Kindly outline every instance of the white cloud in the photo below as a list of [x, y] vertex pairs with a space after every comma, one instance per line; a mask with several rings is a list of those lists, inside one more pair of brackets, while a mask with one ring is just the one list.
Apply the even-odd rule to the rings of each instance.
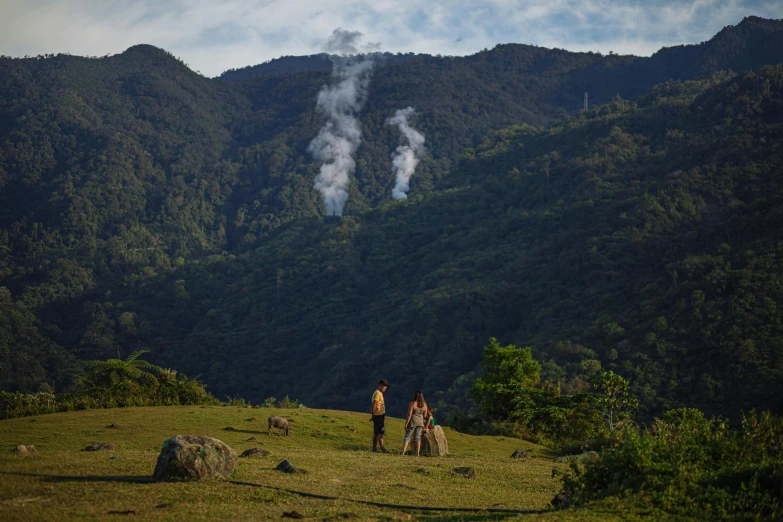
[[147, 43], [167, 49], [206, 75], [216, 75], [226, 69], [259, 63], [279, 56], [315, 53], [336, 26], [361, 31], [369, 42], [382, 42], [383, 50], [439, 54], [467, 54], [502, 43], [518, 42], [570, 49], [648, 55], [663, 46], [698, 42], [708, 39], [726, 25], [738, 23], [745, 15], [783, 18], [783, 3], [776, 0], [508, 0], [434, 0], [426, 3], [419, 0], [331, 0], [327, 2], [308, 0], [157, 0], [6, 0], [0, 4], [0, 53], [15, 56], [65, 52], [83, 55], [116, 54], [137, 43]]

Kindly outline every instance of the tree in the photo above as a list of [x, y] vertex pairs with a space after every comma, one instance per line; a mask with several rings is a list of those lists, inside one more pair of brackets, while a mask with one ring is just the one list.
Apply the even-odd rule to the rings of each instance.
[[598, 393], [594, 396], [594, 400], [610, 433], [613, 433], [618, 426], [630, 419], [634, 411], [638, 410], [638, 399], [629, 392], [629, 381], [611, 371], [602, 373], [593, 383]]
[[125, 383], [134, 382], [140, 383], [151, 382], [155, 377], [148, 369], [160, 374], [167, 372], [164, 368], [159, 367], [139, 358], [143, 354], [150, 350], [140, 350], [133, 353], [125, 359], [109, 359], [105, 361], [98, 360], [88, 361], [86, 365], [86, 373], [82, 380], [82, 384], [89, 388], [102, 388], [109, 389]]
[[541, 366], [532, 356], [531, 349], [527, 347], [521, 348], [514, 345], [500, 346], [496, 338], [492, 337], [488, 345], [484, 347], [484, 356], [481, 364], [484, 371], [483, 375], [476, 380], [472, 389], [472, 394], [482, 413], [493, 420], [506, 420], [513, 410], [516, 399], [526, 391], [533, 388], [539, 383]]

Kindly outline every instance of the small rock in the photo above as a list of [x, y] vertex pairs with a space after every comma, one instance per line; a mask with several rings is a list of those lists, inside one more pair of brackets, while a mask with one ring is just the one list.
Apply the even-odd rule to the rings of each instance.
[[244, 451], [239, 457], [244, 458], [255, 456], [266, 456], [270, 454], [270, 452], [266, 450], [258, 448], [251, 448]]
[[415, 471], [418, 473], [420, 473], [425, 475], [429, 475], [430, 473], [428, 469], [424, 468], [420, 468]]
[[304, 470], [295, 468], [288, 460], [282, 460], [275, 469], [276, 470], [292, 474], [304, 474], [307, 472]]
[[249, 437], [249, 438], [245, 440], [247, 441], [256, 441], [256, 438], [254, 437]]
[[37, 452], [36, 448], [32, 445], [18, 445], [14, 451], [19, 454], [37, 454]]
[[155, 506], [156, 509], [162, 509], [169, 508], [173, 506], [173, 504], [169, 503], [163, 503]]
[[532, 458], [532, 454], [526, 451], [517, 449], [511, 456], [512, 459], [525, 459]]
[[117, 427], [118, 426], [114, 423], [111, 424], [106, 426], [106, 428], [111, 429], [116, 429]]
[[96, 443], [86, 447], [81, 451], [91, 452], [105, 450], [111, 450], [115, 449], [114, 445], [110, 443]]
[[563, 463], [569, 463], [573, 462], [582, 464], [588, 461], [591, 462], [597, 462], [599, 458], [599, 454], [594, 451], [589, 451], [584, 453], [576, 455], [569, 455], [558, 458], [556, 462]]
[[295, 511], [288, 512], [284, 512], [281, 518], [285, 518], [300, 519], [304, 518], [304, 515], [294, 510]]
[[107, 512], [109, 513], [107, 514], [118, 515], [135, 515], [137, 511], [133, 510], [123, 510], [125, 511], [119, 510], [112, 510]]
[[554, 498], [551, 502], [552, 506], [559, 508], [564, 508], [568, 506], [572, 503], [573, 499], [573, 495], [571, 493], [564, 491], [560, 491]]
[[228, 426], [223, 428], [224, 431], [236, 431], [236, 429], [230, 426]]
[[340, 513], [323, 519], [324, 522], [330, 521], [333, 520], [344, 520], [358, 518], [358, 517], [359, 516], [354, 513], [350, 512], [346, 513]]
[[466, 478], [472, 479], [475, 478], [475, 472], [473, 468], [469, 467], [460, 467], [452, 469], [454, 472]]
[[245, 420], [248, 422], [255, 422], [257, 419], [255, 417], [252, 417]]
[[395, 484], [395, 486], [396, 487], [397, 487], [409, 490], [416, 490], [416, 488], [402, 483]]
[[113, 456], [108, 459], [110, 460], [124, 460], [124, 457], [120, 456]]

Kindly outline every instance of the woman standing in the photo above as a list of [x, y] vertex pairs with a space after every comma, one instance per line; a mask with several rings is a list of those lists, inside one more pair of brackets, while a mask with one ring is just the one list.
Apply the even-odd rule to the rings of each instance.
[[416, 447], [416, 455], [420, 456], [422, 432], [429, 421], [430, 415], [428, 408], [421, 391], [416, 391], [413, 396], [413, 400], [409, 404], [408, 412], [406, 422], [406, 431], [402, 453], [404, 456], [412, 436]]

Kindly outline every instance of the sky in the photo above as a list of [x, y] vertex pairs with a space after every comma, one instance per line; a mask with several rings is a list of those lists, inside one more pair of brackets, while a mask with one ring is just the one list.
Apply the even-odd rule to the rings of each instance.
[[783, 19], [783, 0], [334, 0], [0, 0], [0, 55], [16, 56], [65, 53], [87, 56], [100, 56], [119, 53], [133, 45], [144, 43], [163, 48], [206, 76], [215, 76], [228, 69], [258, 64], [283, 55], [318, 54], [335, 28], [362, 32], [366, 42], [379, 44], [382, 51], [456, 55], [472, 54], [500, 43], [520, 43], [579, 51], [643, 55], [650, 55], [662, 47], [706, 41], [725, 26], [738, 24], [746, 15]]

